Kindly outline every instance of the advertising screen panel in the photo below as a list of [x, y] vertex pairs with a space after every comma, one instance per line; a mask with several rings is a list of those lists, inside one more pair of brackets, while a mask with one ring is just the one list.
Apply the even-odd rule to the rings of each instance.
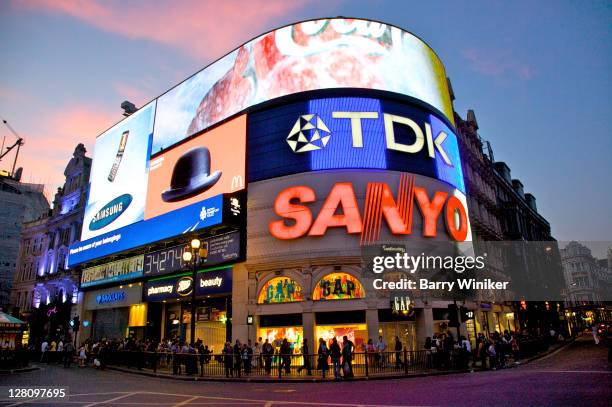
[[155, 102], [152, 102], [99, 136], [96, 140], [90, 179], [90, 188], [85, 212], [81, 238], [85, 240], [101, 235], [142, 220], [144, 217], [149, 155], [155, 110]]
[[155, 279], [148, 281], [144, 284], [143, 296], [145, 301], [150, 302], [184, 298], [188, 299], [192, 295], [194, 287], [198, 296], [232, 293], [232, 267], [222, 268], [222, 269], [198, 271], [195, 287], [191, 273], [181, 274], [181, 275]]
[[219, 195], [200, 202], [195, 203], [167, 214], [145, 221], [138, 222], [125, 227], [117, 231], [110, 232], [92, 239], [81, 241], [71, 246], [68, 263], [69, 267], [108, 255], [190, 232], [222, 223], [223, 203], [224, 195]]
[[143, 275], [143, 271], [144, 257], [141, 255], [89, 268], [82, 269], [81, 282], [81, 287], [86, 287], [113, 282], [131, 280]]
[[150, 161], [149, 179], [145, 211], [145, 219], [149, 219], [223, 193], [228, 193], [243, 189], [245, 185], [246, 131], [246, 115], [242, 115], [156, 157]]
[[303, 172], [340, 169], [375, 169], [394, 170], [419, 174], [444, 181], [465, 193], [465, 187], [457, 140], [455, 132], [438, 117], [427, 110], [415, 105], [382, 98], [360, 97], [336, 97], [308, 99], [249, 114], [248, 132], [249, 136], [249, 166], [248, 181], [253, 182]]
[[268, 100], [300, 92], [330, 88], [352, 88], [373, 89], [394, 92], [419, 99], [441, 112], [452, 124], [453, 114], [444, 66], [433, 51], [419, 38], [396, 27], [365, 20], [337, 18], [307, 21], [284, 27], [265, 34], [245, 44], [185, 81], [159, 98], [152, 148], [153, 155], [247, 108]]

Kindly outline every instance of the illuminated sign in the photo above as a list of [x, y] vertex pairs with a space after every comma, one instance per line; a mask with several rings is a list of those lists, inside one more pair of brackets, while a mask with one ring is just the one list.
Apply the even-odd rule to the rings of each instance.
[[81, 287], [88, 287], [101, 284], [105, 284], [111, 282], [131, 280], [139, 277], [143, 275], [143, 255], [133, 257], [89, 268], [82, 269], [81, 282]]
[[128, 194], [124, 194], [114, 199], [97, 212], [94, 216], [89, 225], [89, 230], [98, 230], [110, 224], [122, 214], [129, 206], [132, 201], [132, 196]]
[[126, 297], [126, 295], [125, 291], [116, 291], [112, 292], [104, 293], [96, 295], [96, 303], [98, 304], [113, 303], [124, 301]]
[[393, 313], [395, 314], [412, 315], [414, 312], [413, 308], [414, 304], [408, 296], [394, 296], [391, 302], [391, 308]]
[[220, 194], [234, 192], [244, 188], [246, 153], [246, 115], [242, 115], [226, 123], [198, 136], [151, 159], [144, 219], [150, 219]]
[[102, 134], [96, 139], [90, 178], [90, 185], [81, 236], [82, 240], [87, 240], [143, 220], [148, 176], [148, 165], [150, 145], [152, 139], [153, 125], [156, 105], [153, 101]]
[[455, 241], [465, 241], [469, 232], [467, 213], [463, 203], [458, 197], [442, 191], [428, 191], [424, 188], [414, 185], [415, 176], [402, 173], [397, 192], [397, 200], [393, 197], [390, 187], [385, 183], [368, 183], [366, 191], [364, 215], [360, 213], [352, 183], [344, 182], [336, 183], [332, 188], [319, 213], [315, 218], [309, 208], [302, 204], [314, 202], [316, 198], [315, 190], [307, 186], [298, 186], [287, 188], [279, 193], [274, 204], [275, 213], [283, 219], [270, 221], [268, 230], [275, 238], [283, 240], [297, 239], [303, 236], [324, 236], [329, 228], [345, 228], [348, 234], [360, 234], [360, 244], [368, 244], [378, 240], [383, 218], [393, 235], [412, 235], [412, 219], [416, 202], [423, 220], [423, 237], [437, 237], [437, 220], [441, 214], [444, 218], [447, 233]]
[[275, 277], [265, 283], [260, 292], [258, 299], [258, 304], [267, 304], [280, 303], [297, 302], [303, 300], [302, 289], [298, 283], [292, 279], [287, 277]]
[[307, 21], [283, 27], [262, 35], [228, 54], [166, 93], [159, 97], [151, 153], [154, 155], [203, 130], [250, 107], [272, 99], [301, 92], [330, 88], [355, 88], [388, 91], [419, 99], [440, 112], [453, 122], [453, 112], [444, 67], [433, 51], [417, 37], [396, 27], [365, 20], [336, 18]]
[[185, 296], [190, 295], [193, 291], [193, 279], [190, 277], [182, 277], [177, 281], [176, 286], [176, 292], [181, 296]]
[[248, 178], [251, 182], [311, 171], [338, 169], [382, 169], [418, 174], [443, 181], [465, 193], [465, 188], [457, 138], [453, 127], [426, 108], [406, 102], [401, 102], [381, 96], [376, 98], [357, 96], [300, 100], [251, 113], [248, 121], [249, 147], [249, 159]]
[[[207, 257], [202, 260], [202, 264], [208, 267], [216, 266], [220, 264], [234, 261], [238, 261], [244, 256], [241, 252], [240, 232], [236, 231], [208, 238], [202, 241], [202, 247], [208, 247]], [[186, 245], [178, 245], [150, 253], [144, 255], [144, 276], [150, 276], [168, 274], [183, 270], [185, 267], [182, 257]], [[230, 198], [230, 201], [237, 200], [236, 198]]]
[[197, 276], [196, 284], [194, 288], [192, 276], [188, 275], [161, 278], [147, 281], [144, 286], [144, 295], [145, 301], [154, 301], [171, 300], [191, 296], [195, 287], [197, 297], [210, 295], [223, 294], [229, 294], [232, 290], [232, 271], [231, 267], [225, 267], [220, 269], [206, 270], [198, 271]]
[[365, 298], [365, 291], [360, 281], [355, 277], [347, 273], [333, 273], [325, 276], [321, 279], [315, 287], [313, 292], [312, 299], [313, 301], [324, 300], [340, 300]]
[[[383, 113], [386, 147], [388, 149], [410, 154], [416, 154], [427, 148], [427, 155], [434, 160], [436, 151], [445, 164], [451, 166], [451, 162], [442, 144], [448, 136], [446, 132], [440, 131], [433, 137], [431, 124], [427, 122], [420, 124], [407, 117]], [[286, 140], [293, 151], [299, 153], [321, 149], [325, 147], [333, 135], [317, 114], [302, 115], [295, 124]], [[379, 115], [378, 111], [366, 112], [342, 111], [333, 111], [331, 116], [335, 119], [348, 119], [351, 127], [352, 148], [364, 148], [364, 137], [362, 129], [362, 120], [379, 120]], [[394, 127], [397, 125], [407, 126], [414, 135], [414, 141], [409, 144], [400, 142], [396, 139]]]
[[172, 237], [180, 235], [222, 223], [223, 216], [223, 196], [219, 195], [174, 211], [143, 222], [137, 222], [121, 229], [101, 235], [95, 238], [75, 243], [70, 248], [68, 264], [69, 267], [98, 258]]

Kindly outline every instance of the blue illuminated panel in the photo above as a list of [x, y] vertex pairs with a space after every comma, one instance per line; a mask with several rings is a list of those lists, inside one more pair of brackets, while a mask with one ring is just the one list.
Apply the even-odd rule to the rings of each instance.
[[[362, 98], [331, 98], [329, 99], [317, 99], [309, 101], [309, 114], [318, 114], [329, 129], [331, 134], [328, 144], [324, 148], [310, 152], [311, 170], [318, 170], [348, 168], [364, 168], [387, 169], [384, 125], [380, 101], [376, 99]], [[357, 148], [353, 147], [351, 119], [334, 119], [331, 112], [376, 112], [379, 119], [361, 119], [362, 135], [362, 141], [363, 147]]]
[[[380, 98], [356, 97], [338, 97], [334, 98], [321, 98], [295, 102], [249, 114], [248, 121], [248, 180], [252, 182], [293, 174], [319, 170], [342, 169], [382, 169], [419, 174], [444, 181], [465, 193], [465, 188], [456, 135], [447, 125], [428, 110], [418, 106]], [[442, 131], [448, 135], [442, 146], [452, 164], [446, 164], [436, 149], [434, 159], [429, 156], [426, 144], [420, 152], [411, 154], [387, 148], [384, 120], [384, 113], [408, 118], [417, 123], [425, 133], [425, 122], [431, 125], [433, 139]], [[304, 150], [304, 138], [297, 148], [292, 148], [287, 140], [299, 119], [307, 116], [313, 126], [318, 127], [317, 115], [329, 132], [318, 132], [321, 136], [330, 135], [324, 147], [319, 141], [316, 149]], [[334, 117], [333, 112], [376, 112], [377, 119], [361, 119], [362, 133], [362, 147], [354, 147], [351, 119]], [[411, 128], [398, 122], [393, 125], [395, 142], [411, 146], [415, 140], [415, 135]], [[311, 138], [316, 127], [302, 131], [308, 142]], [[299, 128], [305, 127], [302, 119]]]

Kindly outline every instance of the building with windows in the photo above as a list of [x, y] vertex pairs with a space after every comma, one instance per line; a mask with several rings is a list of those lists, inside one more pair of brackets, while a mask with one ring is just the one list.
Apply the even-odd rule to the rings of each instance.
[[17, 270], [14, 276], [11, 303], [16, 313], [29, 322], [31, 327], [30, 337], [34, 342], [46, 335], [66, 336], [69, 332], [68, 321], [77, 313], [74, 305], [78, 302], [79, 294], [78, 286], [79, 278], [78, 271], [67, 269], [68, 247], [80, 239], [84, 205], [87, 195], [89, 175], [91, 166], [91, 158], [85, 156], [86, 150], [83, 144], [78, 144], [64, 172], [65, 184], [57, 190], [53, 202], [53, 208], [43, 217], [24, 224], [21, 236]]
[[[30, 222], [46, 214], [49, 209], [49, 204], [44, 194], [44, 186], [39, 184], [32, 184], [21, 182], [20, 177], [16, 178], [5, 175], [0, 175], [0, 230], [0, 309], [8, 311], [11, 288], [16, 269], [19, 249], [19, 238], [21, 234], [23, 222]], [[19, 170], [15, 173], [20, 175], [23, 171]]]
[[[382, 336], [390, 344], [397, 335], [408, 349], [421, 349], [426, 337], [452, 330], [474, 340], [476, 333], [515, 329], [513, 308], [495, 296], [453, 298], [439, 290], [399, 288], [411, 275], [397, 267], [380, 276], [372, 269], [373, 258], [391, 254], [421, 255], [496, 252], [487, 242], [507, 238], [501, 219], [497, 176], [491, 154], [485, 155], [473, 111], [463, 120], [454, 111], [445, 69], [435, 52], [424, 41], [397, 27], [372, 21], [337, 18], [301, 22], [264, 33], [135, 111], [96, 139], [89, 192], [79, 241], [69, 247], [68, 265], [80, 273], [82, 339], [135, 337], [201, 339], [218, 351], [225, 340], [264, 338], [277, 345], [282, 338], [288, 338], [297, 352], [306, 337], [311, 345], [319, 339], [350, 337], [360, 350], [367, 341]], [[502, 278], [502, 253], [492, 254], [486, 276]], [[456, 304], [469, 310], [460, 326], [452, 327], [457, 316]], [[443, 267], [431, 267], [439, 277]]]

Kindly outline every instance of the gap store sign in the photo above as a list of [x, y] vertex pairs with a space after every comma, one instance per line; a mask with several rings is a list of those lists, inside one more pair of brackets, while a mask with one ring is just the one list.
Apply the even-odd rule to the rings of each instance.
[[392, 170], [423, 175], [446, 182], [465, 194], [465, 188], [456, 134], [448, 122], [431, 113], [431, 109], [381, 98], [357, 97], [339, 97], [306, 100], [251, 114], [249, 118], [249, 181], [257, 181], [296, 173], [335, 169], [371, 169]]

